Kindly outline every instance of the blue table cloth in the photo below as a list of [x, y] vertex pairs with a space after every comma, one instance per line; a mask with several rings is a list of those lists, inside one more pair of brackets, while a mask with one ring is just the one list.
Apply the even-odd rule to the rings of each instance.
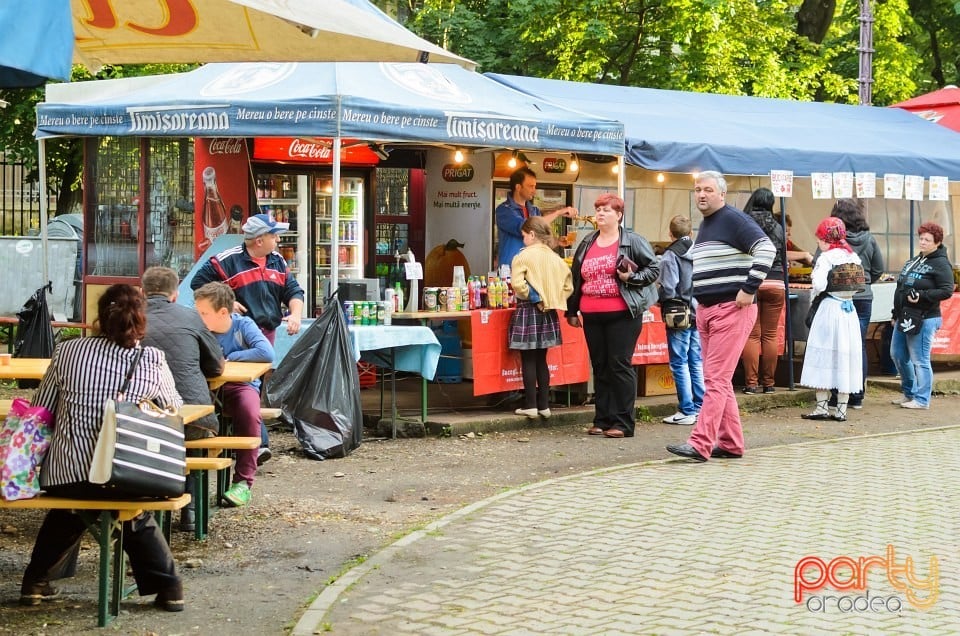
[[[432, 330], [422, 326], [349, 326], [354, 358], [399, 371], [415, 372], [428, 380], [433, 380], [441, 352], [441, 346]], [[276, 331], [274, 368], [278, 365], [298, 337], [305, 332], [313, 319], [304, 319], [299, 334], [293, 335], [287, 334], [285, 322]]]

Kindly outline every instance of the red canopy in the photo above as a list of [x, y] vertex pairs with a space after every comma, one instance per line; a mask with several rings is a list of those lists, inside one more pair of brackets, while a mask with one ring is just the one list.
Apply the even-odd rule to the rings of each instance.
[[946, 87], [905, 101], [892, 106], [912, 112], [926, 119], [956, 131], [960, 132], [960, 88], [953, 86]]

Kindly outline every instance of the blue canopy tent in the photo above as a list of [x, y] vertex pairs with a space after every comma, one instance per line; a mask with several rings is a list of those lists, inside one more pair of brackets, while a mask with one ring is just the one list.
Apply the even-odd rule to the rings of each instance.
[[[621, 156], [623, 152], [623, 126], [619, 122], [583, 114], [528, 95], [454, 64], [334, 63], [257, 63], [211, 64], [183, 74], [122, 79], [48, 86], [46, 101], [37, 106], [37, 136], [41, 139], [57, 135], [102, 136], [186, 137], [316, 136], [333, 139], [333, 225], [339, 217], [340, 147], [343, 137], [375, 142], [591, 153]], [[336, 259], [330, 276], [336, 280]]]
[[834, 104], [581, 83], [487, 73], [487, 77], [527, 93], [562, 105], [625, 123], [625, 162], [653, 171], [686, 172], [713, 170], [735, 175], [764, 175], [773, 170], [792, 170], [795, 176], [807, 176], [812, 172], [864, 172], [946, 176], [960, 181], [960, 136], [898, 109]]
[[35, 0], [28, 6], [15, 0], [0, 0], [0, 88], [30, 88], [40, 86], [49, 79], [70, 80], [74, 41], [73, 23], [69, 0]]

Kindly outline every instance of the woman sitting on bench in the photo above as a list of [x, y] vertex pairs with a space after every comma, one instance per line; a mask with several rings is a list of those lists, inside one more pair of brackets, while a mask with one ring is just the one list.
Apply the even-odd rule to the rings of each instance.
[[[146, 331], [145, 300], [135, 287], [120, 284], [109, 287], [98, 302], [98, 320], [101, 336], [74, 339], [59, 344], [33, 401], [54, 413], [54, 431], [40, 476], [41, 486], [49, 495], [81, 499], [110, 499], [109, 491], [86, 481], [102, 421], [104, 400], [116, 396], [137, 353], [137, 348]], [[36, 605], [59, 594], [49, 581], [74, 576], [82, 536], [87, 527], [79, 515], [67, 510], [50, 510], [43, 521], [22, 581], [20, 604]], [[167, 611], [182, 611], [184, 607], [182, 585], [169, 547], [150, 513], [144, 513], [123, 524], [123, 548], [127, 552], [140, 595], [157, 594], [155, 605]], [[131, 401], [151, 399], [161, 406], [181, 407], [182, 403], [163, 353], [154, 347], [144, 347], [142, 357], [131, 379], [126, 398]]]

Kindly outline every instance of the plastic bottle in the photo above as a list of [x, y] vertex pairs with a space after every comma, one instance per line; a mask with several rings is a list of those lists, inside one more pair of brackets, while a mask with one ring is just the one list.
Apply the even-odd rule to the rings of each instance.
[[476, 304], [476, 300], [475, 293], [477, 290], [474, 279], [472, 275], [467, 282], [468, 305], [468, 309], [472, 310], [477, 308]]

